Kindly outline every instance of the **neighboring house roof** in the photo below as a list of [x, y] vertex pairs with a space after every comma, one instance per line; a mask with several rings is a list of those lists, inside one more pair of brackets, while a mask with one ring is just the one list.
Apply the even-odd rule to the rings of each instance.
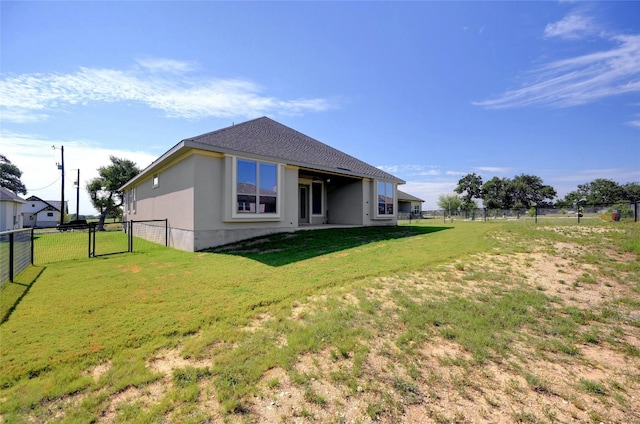
[[3, 201], [11, 201], [21, 203], [26, 203], [26, 201], [10, 190], [4, 187], [0, 187], [0, 200]]
[[[40, 197], [35, 196], [31, 196], [25, 200], [30, 201], [38, 201], [42, 202], [46, 204], [43, 208], [39, 210], [34, 212], [34, 213], [38, 213], [49, 208], [53, 208], [56, 211], [60, 212], [61, 208], [61, 201], [57, 201], [49, 200], [49, 201], [38, 198]], [[68, 204], [65, 200], [65, 211], [68, 211]]]
[[397, 197], [399, 201], [409, 201], [420, 202], [424, 202], [425, 200], [419, 198], [405, 192], [398, 190], [397, 191]]
[[403, 184], [405, 181], [297, 131], [266, 117], [256, 119], [183, 140], [172, 148], [135, 178], [128, 182], [125, 186], [140, 178], [165, 159], [185, 147], [196, 148], [223, 153], [239, 155], [254, 155], [270, 159], [276, 162], [282, 162], [292, 165], [345, 175], [383, 180]]

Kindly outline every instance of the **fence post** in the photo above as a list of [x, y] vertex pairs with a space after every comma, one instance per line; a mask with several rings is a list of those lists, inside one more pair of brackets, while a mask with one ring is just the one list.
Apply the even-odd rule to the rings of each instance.
[[12, 282], [14, 281], [14, 234], [12, 231], [9, 235], [9, 281]]
[[169, 219], [165, 218], [165, 247], [168, 247], [169, 229], [168, 231], [168, 220]]
[[95, 257], [96, 237], [96, 225], [93, 225], [91, 229], [90, 234], [92, 233], [93, 234], [92, 237], [90, 235], [91, 250], [91, 254], [94, 258]]
[[133, 220], [129, 222], [132, 224], [130, 225], [129, 238], [129, 252], [133, 252], [133, 230], [134, 224], [133, 226], [134, 221]]
[[34, 265], [34, 244], [35, 240], [34, 235], [34, 229], [32, 226], [30, 233], [30, 243], [31, 265]]

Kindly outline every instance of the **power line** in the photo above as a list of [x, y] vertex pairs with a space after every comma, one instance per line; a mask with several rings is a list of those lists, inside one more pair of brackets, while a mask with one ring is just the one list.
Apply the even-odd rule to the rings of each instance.
[[58, 178], [48, 185], [44, 187], [36, 189], [28, 189], [28, 192], [44, 190], [44, 189], [48, 188], [60, 180], [60, 177], [58, 177]]

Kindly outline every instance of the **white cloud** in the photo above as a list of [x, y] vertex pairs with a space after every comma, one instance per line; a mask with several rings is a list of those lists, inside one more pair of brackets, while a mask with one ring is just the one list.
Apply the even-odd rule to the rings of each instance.
[[195, 63], [191, 62], [162, 58], [140, 58], [135, 61], [144, 69], [154, 72], [161, 72], [182, 73], [194, 71], [197, 67]]
[[6, 122], [31, 122], [48, 119], [48, 112], [63, 110], [70, 105], [94, 103], [137, 102], [145, 104], [150, 108], [162, 110], [167, 116], [194, 119], [210, 117], [254, 116], [272, 114], [294, 114], [306, 111], [321, 111], [333, 107], [330, 100], [319, 98], [281, 99], [263, 95], [263, 89], [251, 81], [239, 79], [218, 79], [210, 77], [193, 77], [188, 74], [195, 68], [194, 64], [166, 59], [139, 59], [137, 68], [125, 70], [91, 68], [81, 67], [77, 72], [68, 74], [51, 73], [25, 74], [16, 75], [5, 74], [0, 82], [0, 112]]
[[441, 171], [435, 166], [408, 164], [404, 165], [378, 166], [378, 168], [386, 172], [396, 175], [403, 175], [407, 177], [434, 176], [441, 175]]
[[497, 174], [506, 174], [510, 172], [511, 168], [502, 167], [482, 166], [480, 167], [476, 167], [475, 169], [480, 172], [485, 172]]
[[[75, 213], [76, 207], [76, 191], [74, 184], [77, 178], [77, 169], [80, 168], [80, 214], [95, 214], [96, 212], [91, 205], [86, 189], [86, 182], [98, 176], [98, 167], [110, 165], [109, 155], [131, 160], [136, 163], [138, 167], [142, 169], [149, 165], [157, 157], [145, 152], [103, 148], [95, 143], [82, 140], [69, 140], [51, 139], [35, 135], [21, 134], [5, 131], [1, 131], [0, 136], [0, 143], [3, 147], [1, 152], [22, 171], [21, 181], [25, 184], [28, 192], [24, 198], [34, 195], [46, 200], [61, 200], [61, 173], [55, 165], [61, 162], [61, 152], [60, 147], [64, 145], [65, 179], [65, 199], [68, 203], [70, 213]], [[55, 151], [51, 146], [56, 146]]]
[[596, 32], [597, 30], [592, 19], [585, 16], [574, 14], [576, 15], [570, 15], [557, 22], [549, 24], [545, 27], [544, 33], [546, 37], [558, 37], [568, 39], [576, 39], [592, 33]]
[[534, 106], [569, 107], [594, 102], [607, 97], [640, 92], [640, 35], [616, 35], [607, 40], [614, 44], [611, 49], [552, 62], [533, 71], [526, 77], [526, 81], [521, 88], [510, 90], [495, 98], [473, 103], [486, 108], [508, 108]]

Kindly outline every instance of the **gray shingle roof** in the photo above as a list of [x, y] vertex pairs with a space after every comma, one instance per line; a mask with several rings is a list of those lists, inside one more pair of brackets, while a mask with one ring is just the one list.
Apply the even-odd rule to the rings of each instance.
[[8, 189], [4, 187], [0, 187], [0, 200], [7, 201], [11, 201], [23, 203], [25, 202], [25, 200], [21, 198], [16, 194]]
[[208, 146], [210, 150], [220, 151], [224, 153], [256, 155], [293, 165], [342, 174], [384, 180], [399, 183], [404, 183], [404, 181], [384, 171], [275, 121], [266, 117], [256, 119], [183, 140], [183, 142], [192, 142]]
[[412, 195], [402, 191], [398, 190], [397, 191], [397, 196], [398, 200], [405, 201], [409, 201], [424, 202], [424, 200]]

